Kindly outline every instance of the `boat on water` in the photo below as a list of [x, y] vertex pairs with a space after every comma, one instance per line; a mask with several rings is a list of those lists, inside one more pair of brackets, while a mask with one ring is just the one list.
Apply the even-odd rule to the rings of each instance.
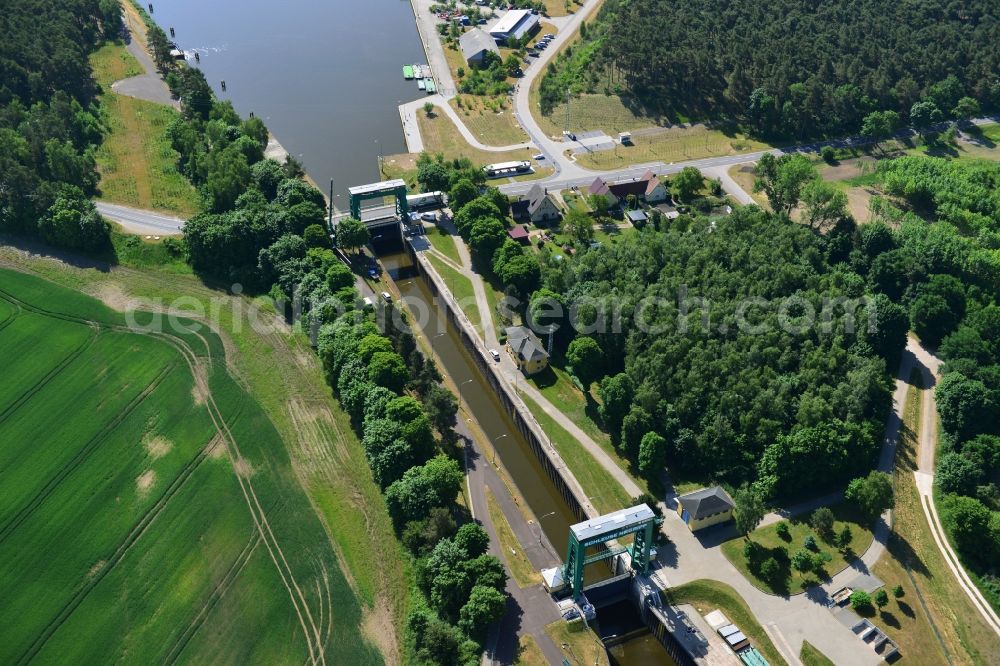
[[414, 79], [414, 73], [412, 65], [403, 65], [403, 73], [404, 79], [409, 80]]
[[414, 76], [417, 80], [424, 78], [423, 69], [421, 65], [413, 65]]
[[425, 84], [425, 89], [428, 94], [432, 94], [436, 92], [436, 87], [433, 78], [428, 77], [423, 80]]
[[420, 78], [418, 78], [417, 83], [419, 89], [421, 90], [425, 90], [426, 88], [426, 84], [424, 79]]

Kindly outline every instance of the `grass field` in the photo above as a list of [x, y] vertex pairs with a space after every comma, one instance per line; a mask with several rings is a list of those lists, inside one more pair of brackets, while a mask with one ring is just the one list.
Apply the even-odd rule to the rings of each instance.
[[112, 82], [142, 73], [142, 67], [121, 44], [107, 44], [90, 56], [95, 79], [105, 91], [100, 97], [101, 118], [107, 132], [95, 155], [101, 178], [99, 186], [101, 199], [145, 209], [159, 210], [186, 215], [194, 214], [199, 208], [197, 191], [176, 169], [177, 155], [165, 134], [168, 125], [179, 113], [171, 107], [136, 99], [111, 92]]
[[688, 127], [678, 127], [664, 128], [651, 134], [633, 134], [632, 146], [577, 155], [579, 165], [593, 169], [615, 169], [630, 165], [656, 161], [672, 163], [704, 158], [744, 154], [767, 149], [768, 145], [738, 133], [728, 134], [699, 125]]
[[912, 662], [923, 664], [999, 664], [1000, 654], [995, 650], [996, 638], [960, 588], [934, 541], [922, 509], [913, 474], [917, 467], [918, 436], [921, 419], [921, 388], [919, 372], [915, 371], [911, 378], [895, 465], [895, 506], [892, 513], [893, 531], [888, 544], [888, 553], [877, 562], [873, 570], [889, 589], [901, 584], [906, 595], [900, 599], [891, 598], [889, 605], [878, 614], [878, 623], [898, 645], [903, 655], [920, 655]]
[[732, 588], [724, 583], [708, 580], [698, 580], [667, 590], [663, 593], [668, 602], [676, 604], [691, 604], [703, 615], [720, 608], [730, 621], [737, 625], [772, 665], [776, 666], [788, 663], [781, 656], [766, 633], [740, 595]]
[[570, 623], [560, 620], [545, 627], [545, 632], [557, 646], [562, 646], [563, 653], [570, 664], [576, 664], [582, 666], [609, 666], [609, 661], [606, 650], [600, 645], [600, 637], [580, 620]]
[[458, 302], [466, 317], [479, 334], [482, 335], [482, 322], [476, 300], [473, 285], [470, 279], [460, 273], [436, 256], [428, 253], [427, 258], [444, 281], [447, 288]]
[[461, 259], [459, 255], [456, 243], [462, 241], [454, 236], [445, 232], [438, 227], [427, 230], [426, 238], [436, 250], [457, 264], [461, 265]]
[[448, 101], [469, 130], [484, 144], [492, 146], [507, 146], [528, 141], [528, 135], [519, 127], [508, 100], [504, 97], [488, 98], [470, 95], [460, 95]]
[[[322, 651], [360, 664], [381, 661], [373, 643], [357, 639], [371, 613], [363, 613], [360, 585], [341, 572], [341, 554], [312, 508], [277, 430], [257, 403], [227, 371], [229, 355], [222, 340], [207, 330], [164, 337], [135, 334], [124, 329], [125, 318], [93, 299], [21, 273], [0, 270], [0, 358], [8, 372], [0, 394], [0, 462], [0, 589], [5, 640], [0, 643], [1, 660], [88, 661], [301, 662]], [[90, 278], [59, 269], [61, 278]]]
[[828, 658], [820, 651], [807, 641], [803, 641], [800, 651], [799, 657], [804, 666], [836, 666], [833, 661]]
[[[778, 581], [766, 581], [759, 578], [751, 571], [743, 554], [744, 539], [740, 538], [730, 540], [722, 545], [722, 551], [734, 566], [757, 587], [767, 592], [779, 594], [795, 594], [808, 587], [820, 584], [823, 580], [847, 567], [849, 562], [868, 548], [873, 539], [870, 523], [851, 505], [844, 502], [831, 506], [835, 516], [834, 533], [839, 535], [845, 526], [849, 526], [853, 536], [849, 549], [842, 550], [823, 541], [809, 525], [809, 513], [783, 521], [789, 525], [789, 536], [787, 540], [778, 535], [776, 523], [758, 529], [750, 534], [750, 539], [764, 548], [766, 552], [761, 559], [772, 555], [782, 567], [782, 575]], [[790, 566], [789, 558], [804, 547], [804, 541], [808, 535], [814, 536], [819, 551], [828, 553], [831, 559], [820, 573], [812, 572], [804, 574]]]

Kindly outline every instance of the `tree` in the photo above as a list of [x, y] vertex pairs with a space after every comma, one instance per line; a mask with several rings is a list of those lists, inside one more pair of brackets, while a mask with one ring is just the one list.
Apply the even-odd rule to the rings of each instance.
[[737, 530], [745, 539], [754, 531], [764, 517], [766, 510], [759, 492], [752, 486], [745, 484], [733, 494], [734, 506], [733, 514]]
[[362, 221], [349, 217], [341, 220], [336, 226], [335, 231], [336, 240], [338, 246], [346, 250], [353, 250], [358, 251], [370, 241], [370, 233], [367, 226]]
[[332, 292], [336, 292], [343, 288], [352, 286], [355, 281], [354, 275], [348, 266], [340, 261], [336, 261], [329, 268], [326, 275], [327, 284]]
[[630, 377], [624, 373], [620, 373], [611, 377], [606, 377], [601, 380], [598, 391], [601, 402], [599, 412], [607, 431], [614, 433], [620, 432], [622, 424], [631, 404], [634, 392], [634, 386]]
[[462, 178], [457, 181], [448, 194], [448, 202], [452, 210], [459, 210], [467, 204], [475, 199], [479, 196], [479, 189], [469, 178]]
[[803, 187], [817, 177], [816, 170], [804, 154], [784, 155], [777, 157], [770, 153], [764, 153], [755, 168], [757, 176], [754, 185], [754, 191], [763, 191], [767, 196], [770, 204], [776, 212], [787, 215], [798, 205]]
[[853, 610], [861, 614], [866, 614], [871, 612], [873, 608], [871, 598], [869, 594], [863, 590], [855, 590], [850, 597], [850, 603]]
[[845, 525], [838, 537], [837, 545], [842, 549], [847, 549], [850, 545], [853, 539], [853, 534], [849, 525]]
[[944, 298], [936, 294], [922, 294], [911, 304], [910, 313], [910, 319], [912, 328], [922, 340], [933, 346], [938, 345], [942, 339], [954, 330], [959, 320], [959, 315], [952, 309]]
[[319, 225], [314, 224], [305, 228], [302, 236], [308, 247], [314, 247], [325, 248], [330, 246], [330, 240], [324, 228]]
[[437, 504], [451, 503], [460, 490], [464, 479], [464, 474], [456, 461], [443, 454], [439, 454], [419, 468], [422, 477], [426, 479]]
[[760, 571], [760, 577], [765, 581], [773, 585], [778, 582], [779, 577], [781, 573], [781, 566], [775, 557], [769, 557], [761, 564]]
[[776, 533], [782, 540], [787, 541], [791, 541], [790, 528], [788, 522], [783, 520], [775, 526]]
[[817, 179], [804, 186], [802, 190], [802, 199], [805, 206], [805, 218], [811, 228], [821, 229], [827, 225], [832, 224], [848, 215], [847, 206], [847, 195], [830, 183]]
[[984, 431], [997, 415], [997, 409], [990, 392], [982, 381], [970, 379], [958, 372], [945, 373], [935, 390], [935, 396], [943, 429], [961, 441], [972, 437]]
[[888, 604], [889, 598], [887, 593], [884, 589], [880, 589], [875, 593], [874, 601], [878, 608], [882, 608]]
[[910, 113], [910, 120], [915, 128], [922, 129], [934, 124], [940, 123], [944, 118], [942, 113], [935, 103], [929, 100], [923, 100], [915, 103], [911, 108]]
[[368, 366], [368, 378], [377, 385], [383, 386], [397, 393], [401, 392], [409, 378], [409, 374], [404, 360], [397, 352], [382, 351], [374, 353]]
[[437, 384], [436, 384], [431, 386], [424, 398], [424, 404], [431, 421], [438, 432], [443, 434], [449, 431], [455, 425], [458, 406], [457, 400], [452, 392]]
[[94, 205], [79, 188], [71, 185], [64, 185], [46, 213], [38, 222], [38, 228], [44, 240], [51, 244], [67, 248], [92, 251], [107, 248], [110, 244], [110, 226], [97, 212]]
[[428, 118], [432, 117], [434, 109], [434, 105], [431, 101], [424, 102], [423, 109], [425, 113]]
[[809, 550], [814, 552], [818, 551], [818, 545], [814, 536], [810, 534], [805, 537], [804, 542], [804, 547]]
[[421, 187], [422, 191], [428, 192], [435, 191], [444, 191], [448, 190], [449, 184], [449, 170], [443, 163], [443, 159], [439, 156], [436, 158], [427, 153], [422, 153], [417, 162], [417, 180]]
[[603, 374], [603, 353], [598, 342], [591, 337], [578, 336], [570, 344], [566, 353], [566, 358], [573, 371], [574, 375], [579, 379], [586, 392], [590, 385]]
[[513, 287], [517, 294], [524, 296], [531, 295], [537, 288], [541, 279], [541, 271], [537, 258], [522, 251], [518, 253], [499, 266], [498, 276], [503, 284], [509, 287]]
[[813, 512], [810, 518], [810, 524], [824, 540], [830, 541], [833, 536], [833, 530], [835, 521], [835, 517], [831, 509], [827, 507], [820, 507]]
[[900, 125], [900, 118], [898, 113], [894, 111], [875, 111], [865, 116], [862, 123], [861, 134], [867, 137], [878, 140], [886, 138], [896, 131]]
[[404, 473], [402, 478], [389, 485], [385, 492], [385, 498], [388, 511], [396, 526], [400, 528], [412, 520], [421, 520], [428, 516], [429, 512], [437, 503], [437, 498], [429, 482], [421, 473], [421, 468], [411, 468]]
[[966, 96], [959, 99], [956, 105], [952, 110], [952, 115], [959, 120], [977, 117], [982, 112], [978, 101], [971, 97]]
[[791, 557], [791, 564], [794, 569], [803, 573], [807, 573], [813, 569], [813, 560], [812, 553], [805, 549], [800, 549]]
[[576, 243], [581, 245], [590, 243], [593, 239], [594, 234], [593, 227], [593, 219], [584, 211], [576, 207], [570, 207], [563, 219], [562, 226], [563, 233], [570, 237]]
[[482, 526], [477, 523], [472, 522], [464, 524], [460, 527], [454, 537], [455, 543], [465, 551], [470, 559], [478, 557], [486, 552], [489, 542], [489, 536]]
[[694, 167], [684, 167], [672, 180], [674, 193], [681, 202], [690, 202], [701, 189], [704, 184], [704, 178], [699, 170]]
[[959, 551], [965, 556], [982, 561], [990, 561], [991, 554], [996, 550], [997, 546], [991, 530], [991, 511], [977, 499], [961, 496], [954, 496], [946, 499], [947, 515], [950, 515], [949, 526]]
[[903, 598], [905, 594], [904, 589], [901, 584], [897, 584], [893, 589], [893, 595], [898, 599]]
[[951, 451], [941, 456], [935, 471], [935, 480], [942, 492], [970, 496], [974, 496], [977, 488], [984, 480], [984, 471], [982, 467], [982, 461], [977, 461], [970, 457], [957, 452]]
[[467, 603], [461, 608], [458, 626], [470, 636], [479, 640], [484, 638], [489, 627], [503, 616], [506, 605], [506, 595], [490, 587], [475, 585], [472, 589]]
[[642, 438], [651, 431], [653, 424], [652, 416], [640, 405], [632, 405], [629, 412], [622, 421], [622, 430], [620, 438], [620, 446], [627, 456], [633, 460], [637, 459]]
[[647, 478], [652, 478], [662, 471], [666, 463], [667, 447], [667, 442], [662, 436], [655, 432], [647, 432], [642, 438], [639, 446], [638, 459], [638, 466], [641, 473]]
[[884, 472], [872, 471], [867, 477], [852, 479], [845, 492], [845, 498], [856, 503], [866, 514], [873, 518], [879, 516], [886, 510], [891, 508], [894, 504], [892, 481], [890, 476]]

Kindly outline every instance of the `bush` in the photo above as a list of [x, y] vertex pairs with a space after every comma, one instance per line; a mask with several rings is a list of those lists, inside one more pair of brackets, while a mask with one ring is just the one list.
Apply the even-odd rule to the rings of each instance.
[[821, 149], [820, 154], [823, 160], [829, 164], [832, 164], [836, 162], [836, 152], [832, 146], [827, 145]]
[[852, 609], [861, 614], [870, 613], [873, 609], [872, 600], [869, 594], [862, 590], [855, 590], [850, 597], [850, 601]]
[[898, 584], [893, 588], [893, 594], [897, 599], [901, 598], [906, 594], [902, 586]]
[[815, 537], [812, 535], [808, 535], [804, 541], [804, 547], [812, 551], [818, 551], [818, 546]]
[[880, 608], [882, 608], [888, 604], [889, 600], [887, 592], [883, 589], [880, 589], [875, 595], [874, 600], [875, 604]]
[[778, 536], [783, 540], [787, 542], [791, 540], [790, 529], [788, 523], [784, 521], [777, 523], [775, 530]]

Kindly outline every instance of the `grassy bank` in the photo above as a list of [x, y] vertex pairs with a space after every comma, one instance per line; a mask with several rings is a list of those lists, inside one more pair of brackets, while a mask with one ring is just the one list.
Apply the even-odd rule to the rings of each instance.
[[100, 95], [101, 118], [107, 134], [95, 155], [101, 177], [99, 187], [101, 200], [145, 209], [167, 211], [185, 216], [195, 214], [199, 208], [199, 198], [196, 190], [176, 168], [178, 156], [166, 135], [167, 126], [179, 115], [174, 108], [117, 94], [111, 91], [111, 84], [116, 81], [143, 73], [141, 66], [121, 44], [107, 44], [90, 56], [95, 79], [104, 92]]
[[667, 590], [663, 593], [669, 603], [693, 605], [700, 614], [704, 615], [716, 609], [722, 610], [729, 620], [737, 625], [772, 665], [787, 664], [740, 595], [731, 587], [723, 583], [707, 580], [698, 580]]
[[541, 583], [541, 577], [539, 572], [535, 571], [524, 551], [522, 546], [517, 540], [492, 491], [486, 487], [485, 492], [490, 519], [498, 534], [499, 544], [508, 567], [518, 586], [522, 588], [533, 586]]

